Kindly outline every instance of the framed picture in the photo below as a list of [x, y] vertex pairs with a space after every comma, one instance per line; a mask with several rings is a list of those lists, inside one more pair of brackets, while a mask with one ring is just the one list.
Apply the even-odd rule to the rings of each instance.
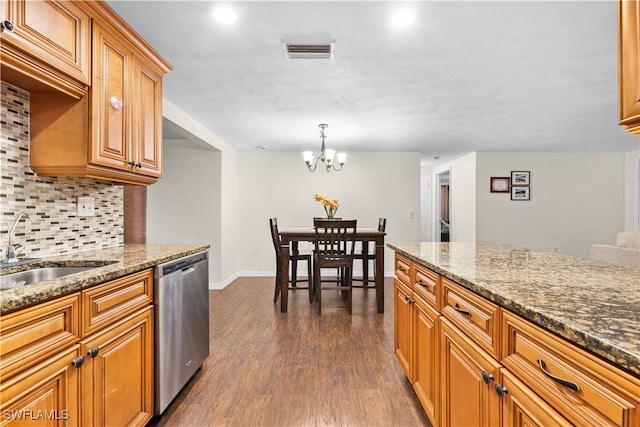
[[530, 171], [512, 171], [511, 174], [511, 184], [512, 186], [523, 185], [530, 185]]
[[528, 186], [512, 186], [511, 189], [511, 200], [519, 200], [526, 201], [530, 200], [530, 187]]
[[500, 193], [508, 193], [510, 189], [510, 177], [490, 177], [490, 191]]

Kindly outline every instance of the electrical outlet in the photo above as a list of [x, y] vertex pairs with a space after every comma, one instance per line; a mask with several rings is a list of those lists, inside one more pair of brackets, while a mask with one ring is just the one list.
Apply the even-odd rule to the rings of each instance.
[[558, 253], [558, 247], [552, 247], [552, 252], [554, 253]]
[[408, 219], [414, 219], [414, 212], [413, 210], [409, 210], [408, 213]]
[[93, 197], [77, 197], [77, 213], [79, 217], [95, 216], [95, 202]]

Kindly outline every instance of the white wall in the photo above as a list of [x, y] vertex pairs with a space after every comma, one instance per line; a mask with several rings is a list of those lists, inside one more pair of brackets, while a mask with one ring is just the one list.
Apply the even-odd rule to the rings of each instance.
[[[624, 191], [625, 174], [624, 153], [495, 153], [479, 152], [477, 158], [477, 241], [492, 241], [534, 248], [550, 252], [555, 248], [561, 253], [588, 258], [591, 244], [596, 243], [614, 243], [616, 233], [624, 229]], [[511, 201], [509, 193], [493, 193], [489, 191], [490, 177], [509, 177], [512, 170], [531, 171], [531, 201]]]
[[433, 198], [431, 219], [434, 225], [434, 235], [439, 229], [439, 225], [435, 222], [440, 217], [434, 210], [439, 206], [435, 201], [436, 195], [435, 191], [436, 175], [448, 170], [450, 182], [449, 192], [450, 212], [450, 241], [467, 242], [476, 242], [476, 153], [471, 153], [458, 158], [435, 166], [432, 172], [434, 186], [432, 185]]
[[220, 192], [221, 184], [220, 174], [221, 152], [206, 150], [186, 140], [163, 143], [163, 178], [153, 185], [148, 187], [147, 194], [147, 243], [191, 243], [211, 245], [209, 267], [210, 281], [219, 281], [221, 258], [215, 255], [221, 252], [220, 223], [214, 219], [220, 214], [221, 198]]
[[625, 154], [625, 231], [640, 231], [640, 150], [632, 151]]
[[[269, 232], [268, 218], [277, 217], [280, 228], [295, 226], [311, 226], [313, 216], [324, 216], [323, 207], [312, 197], [317, 193], [323, 193], [332, 198], [338, 199], [340, 204], [336, 215], [345, 218], [355, 218], [361, 226], [377, 227], [378, 217], [387, 217], [387, 242], [417, 241], [420, 237], [420, 153], [405, 153], [351, 152], [342, 171], [329, 173], [318, 169], [314, 174], [308, 171], [299, 152], [241, 152], [239, 156], [240, 222], [242, 226], [238, 234], [240, 270], [255, 272], [273, 272], [275, 268], [274, 252]], [[392, 251], [386, 248], [385, 261], [385, 272], [393, 271]], [[413, 211], [413, 219], [408, 218], [409, 211]]]

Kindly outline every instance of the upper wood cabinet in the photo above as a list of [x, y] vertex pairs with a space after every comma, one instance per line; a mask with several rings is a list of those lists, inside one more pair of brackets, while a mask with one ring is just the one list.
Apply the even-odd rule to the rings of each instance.
[[0, 0], [0, 19], [4, 20], [0, 33], [0, 54], [2, 65], [2, 80], [29, 90], [57, 90], [77, 98], [85, 94], [90, 78], [90, 17], [77, 3], [67, 1]]
[[109, 8], [102, 2], [85, 2], [84, 7], [88, 9], [92, 18], [91, 68], [92, 72], [91, 85], [86, 95], [77, 100], [71, 99], [63, 93], [31, 91], [31, 125], [30, 168], [39, 175], [50, 176], [83, 176], [135, 184], [150, 184], [156, 182], [162, 173], [162, 76], [172, 68]]
[[640, 1], [622, 0], [619, 3], [619, 81], [620, 123], [628, 131], [640, 135]]

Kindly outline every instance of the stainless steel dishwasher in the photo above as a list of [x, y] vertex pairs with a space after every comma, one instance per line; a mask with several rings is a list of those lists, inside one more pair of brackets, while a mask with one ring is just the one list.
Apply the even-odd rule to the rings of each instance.
[[158, 415], [162, 413], [187, 382], [200, 367], [209, 354], [208, 254], [208, 250], [158, 265], [154, 269], [155, 344], [155, 413]]

